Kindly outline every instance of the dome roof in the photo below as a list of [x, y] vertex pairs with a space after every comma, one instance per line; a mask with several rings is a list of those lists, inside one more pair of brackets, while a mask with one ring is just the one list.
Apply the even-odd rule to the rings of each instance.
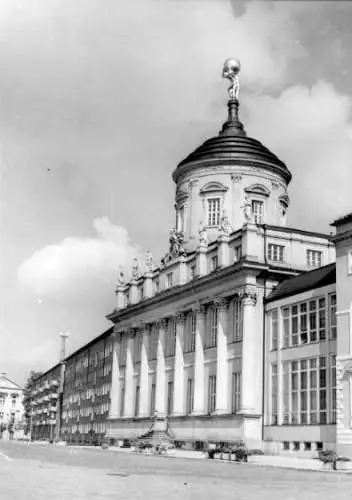
[[290, 172], [284, 163], [258, 140], [248, 137], [241, 123], [238, 118], [238, 101], [232, 101], [230, 100], [228, 104], [229, 110], [229, 116], [218, 136], [207, 140], [200, 146], [179, 163], [173, 174], [173, 178], [176, 183], [180, 175], [200, 166], [226, 164], [250, 166], [265, 170], [274, 172], [281, 175], [288, 184], [292, 177]]

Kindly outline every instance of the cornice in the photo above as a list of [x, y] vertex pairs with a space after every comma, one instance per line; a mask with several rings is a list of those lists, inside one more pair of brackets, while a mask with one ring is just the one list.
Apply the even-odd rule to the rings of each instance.
[[225, 280], [234, 273], [247, 272], [254, 272], [259, 275], [266, 273], [269, 277], [272, 272], [283, 277], [296, 275], [299, 271], [288, 267], [277, 269], [272, 265], [254, 261], [241, 259], [243, 260], [237, 262], [201, 277], [199, 277], [183, 285], [177, 285], [169, 289], [165, 290], [150, 298], [118, 311], [114, 311], [106, 316], [107, 319], [115, 323], [133, 318], [138, 314], [142, 313], [160, 305], [167, 305], [177, 300], [180, 296], [193, 295], [200, 290], [208, 286], [215, 281]]

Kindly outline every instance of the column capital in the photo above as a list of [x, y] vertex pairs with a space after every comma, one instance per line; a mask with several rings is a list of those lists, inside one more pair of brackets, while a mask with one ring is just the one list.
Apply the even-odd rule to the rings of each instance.
[[245, 287], [244, 289], [239, 292], [239, 298], [244, 305], [247, 305], [256, 306], [257, 300], [257, 294], [255, 288], [256, 287]]
[[227, 298], [223, 297], [217, 297], [213, 299], [213, 301], [214, 305], [220, 310], [226, 310], [229, 304], [229, 300]]
[[136, 329], [132, 327], [131, 327], [127, 329], [126, 334], [126, 335], [128, 339], [132, 339], [134, 338], [136, 333]]
[[184, 311], [177, 311], [175, 317], [177, 323], [179, 324], [183, 324], [185, 323], [186, 315]]
[[192, 307], [192, 311], [197, 313], [197, 315], [205, 315], [206, 311], [206, 305], [200, 302], [196, 302]]
[[143, 328], [144, 332], [149, 333], [151, 332], [153, 324], [148, 322], [143, 324]]
[[162, 318], [162, 319], [158, 321], [158, 328], [164, 330], [166, 330], [168, 325], [168, 319], [166, 318]]

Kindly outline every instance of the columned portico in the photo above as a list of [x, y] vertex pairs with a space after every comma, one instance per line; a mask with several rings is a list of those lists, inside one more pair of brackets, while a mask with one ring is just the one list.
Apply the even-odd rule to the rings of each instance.
[[227, 319], [228, 303], [226, 299], [221, 298], [214, 301], [218, 311], [217, 345], [217, 376], [216, 405], [215, 414], [224, 414], [228, 413], [228, 363], [227, 340]]
[[174, 376], [174, 393], [173, 412], [173, 416], [182, 415], [184, 412], [184, 356], [183, 352], [184, 336], [185, 314], [182, 312], [178, 312], [176, 315], [176, 340], [175, 353]]
[[256, 318], [255, 309], [257, 302], [257, 296], [254, 287], [246, 287], [240, 294], [242, 305], [243, 329], [242, 354], [241, 399], [240, 413], [244, 414], [258, 414], [257, 390], [256, 385], [256, 372], [258, 368], [255, 353], [256, 338], [260, 325], [256, 324]]
[[109, 415], [110, 418], [118, 418], [120, 415], [120, 395], [121, 391], [120, 384], [120, 378], [119, 355], [120, 344], [119, 339], [120, 335], [116, 332], [114, 332], [112, 338], [113, 336], [113, 348], [112, 369], [111, 392], [111, 401]]
[[205, 306], [198, 304], [195, 309], [196, 317], [196, 327], [195, 350], [195, 356], [194, 379], [195, 382], [194, 387], [194, 402], [193, 415], [205, 414], [205, 395], [204, 386], [205, 382], [204, 363], [204, 345], [205, 323], [205, 316], [206, 310]]
[[125, 391], [124, 398], [125, 396], [124, 407], [124, 417], [132, 417], [134, 414], [133, 402], [134, 398], [133, 389], [134, 391], [134, 379], [133, 356], [133, 347], [135, 332], [132, 328], [127, 331], [127, 347], [126, 358], [125, 381]]
[[150, 339], [151, 324], [145, 324], [143, 328], [142, 344], [141, 349], [141, 356], [140, 379], [140, 397], [139, 416], [143, 417], [147, 417], [149, 414], [149, 374], [148, 351]]
[[155, 410], [158, 416], [166, 416], [166, 384], [165, 361], [165, 338], [167, 326], [167, 320], [163, 319], [159, 322], [159, 331], [157, 351], [157, 359], [156, 382], [156, 393]]

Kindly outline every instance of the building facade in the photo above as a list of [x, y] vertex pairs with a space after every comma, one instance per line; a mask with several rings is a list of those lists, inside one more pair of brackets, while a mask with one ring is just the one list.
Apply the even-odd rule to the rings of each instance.
[[101, 442], [106, 434], [110, 403], [111, 377], [112, 371], [113, 329], [111, 328], [65, 359], [65, 375], [63, 397], [61, 438], [70, 443], [91, 444]]
[[16, 439], [22, 437], [24, 425], [23, 419], [24, 415], [23, 398], [23, 388], [8, 377], [6, 373], [2, 373], [0, 376], [0, 434], [2, 439]]
[[136, 260], [127, 283], [121, 271], [117, 291], [117, 307], [108, 317], [114, 324], [115, 339], [113, 360], [109, 436], [117, 439], [138, 437], [150, 427], [154, 415], [167, 419], [169, 428], [177, 440], [190, 440], [195, 442], [244, 440], [249, 447], [261, 447], [263, 443], [264, 351], [265, 346], [264, 335], [265, 299], [280, 282], [303, 272], [335, 261], [334, 245], [329, 236], [287, 227], [286, 214], [290, 203], [288, 189], [291, 175], [284, 163], [258, 141], [248, 137], [238, 116], [238, 99], [231, 97], [228, 103], [228, 117], [218, 136], [208, 140], [178, 165], [173, 174], [176, 187], [175, 193], [176, 226], [169, 234], [169, 250], [158, 267], [147, 253], [143, 273]]
[[33, 396], [35, 436], [51, 435], [47, 416], [53, 409], [48, 393], [58, 376], [62, 378], [62, 404], [57, 411], [56, 420], [61, 438], [69, 442], [96, 444], [104, 438], [114, 441], [137, 439], [151, 428], [156, 418], [165, 422], [176, 441], [189, 441], [199, 448], [210, 442], [245, 441], [248, 447], [279, 453], [310, 454], [321, 449], [333, 449], [352, 457], [352, 251], [352, 214], [335, 221], [336, 237], [289, 227], [286, 218], [290, 203], [288, 188], [292, 176], [284, 163], [256, 139], [248, 137], [238, 115], [238, 93], [230, 92], [227, 118], [218, 135], [208, 140], [183, 160], [172, 173], [175, 184], [175, 227], [169, 231], [169, 249], [158, 264], [147, 251], [143, 265], [135, 258], [129, 277], [120, 268], [116, 292], [116, 307], [107, 317], [114, 326], [67, 358], [61, 363], [39, 378]]

